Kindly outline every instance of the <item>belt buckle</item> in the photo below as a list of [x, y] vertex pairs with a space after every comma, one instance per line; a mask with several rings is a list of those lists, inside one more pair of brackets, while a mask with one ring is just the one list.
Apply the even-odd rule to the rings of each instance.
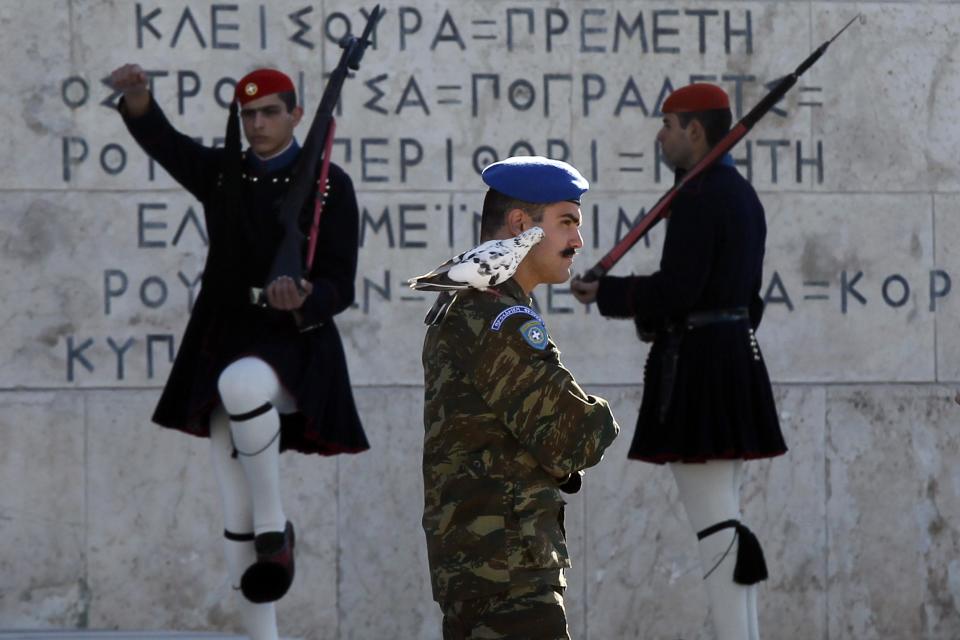
[[325, 323], [321, 321], [311, 325], [301, 328], [298, 330], [300, 334], [304, 334], [315, 330], [323, 326]]
[[267, 302], [264, 289], [259, 287], [250, 287], [248, 292], [250, 304], [261, 307], [267, 307]]

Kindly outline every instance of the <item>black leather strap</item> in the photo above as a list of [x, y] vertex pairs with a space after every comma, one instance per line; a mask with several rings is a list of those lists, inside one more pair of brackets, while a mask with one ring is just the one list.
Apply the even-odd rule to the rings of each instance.
[[730, 520], [719, 522], [698, 532], [697, 535], [699, 541], [724, 529], [731, 528], [736, 528], [744, 526], [738, 520], [730, 519]]
[[224, 532], [224, 537], [229, 540], [236, 542], [243, 542], [254, 541], [255, 537], [254, 532], [238, 534], [225, 529]]
[[234, 414], [229, 415], [229, 419], [234, 422], [241, 422], [250, 420], [266, 413], [274, 407], [270, 402], [267, 402], [262, 405], [248, 412], [234, 415]]

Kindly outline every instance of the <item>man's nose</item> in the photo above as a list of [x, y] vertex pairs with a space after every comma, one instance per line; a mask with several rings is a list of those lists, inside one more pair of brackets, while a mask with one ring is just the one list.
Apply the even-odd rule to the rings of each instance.
[[572, 242], [571, 246], [576, 249], [579, 249], [583, 247], [583, 240], [582, 235], [578, 227], [575, 231], [575, 235]]

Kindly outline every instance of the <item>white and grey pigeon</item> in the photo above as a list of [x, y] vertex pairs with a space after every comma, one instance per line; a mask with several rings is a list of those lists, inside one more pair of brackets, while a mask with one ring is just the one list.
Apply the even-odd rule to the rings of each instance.
[[472, 288], [482, 291], [490, 287], [503, 282], [512, 277], [521, 262], [533, 246], [543, 240], [544, 232], [540, 227], [534, 227], [512, 238], [488, 241], [447, 261], [429, 273], [409, 279], [408, 284], [413, 289], [425, 291], [445, 291]]

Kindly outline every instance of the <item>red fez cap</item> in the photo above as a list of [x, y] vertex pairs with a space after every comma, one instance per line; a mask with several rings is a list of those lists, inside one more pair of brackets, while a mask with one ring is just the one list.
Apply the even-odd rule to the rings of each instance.
[[729, 98], [723, 89], [715, 85], [704, 83], [695, 83], [680, 88], [672, 92], [664, 102], [661, 109], [662, 113], [697, 112], [718, 109], [730, 109]]
[[253, 100], [277, 93], [295, 91], [293, 83], [289, 76], [275, 69], [262, 68], [251, 72], [239, 80], [236, 86], [235, 97], [241, 106]]

